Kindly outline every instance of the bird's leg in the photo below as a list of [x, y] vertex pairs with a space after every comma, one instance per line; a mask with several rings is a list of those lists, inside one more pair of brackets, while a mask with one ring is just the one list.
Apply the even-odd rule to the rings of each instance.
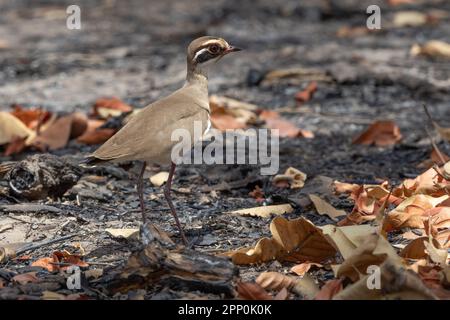
[[164, 194], [170, 208], [172, 214], [175, 220], [176, 224], [178, 228], [183, 242], [186, 247], [188, 244], [182, 228], [180, 223], [174, 206], [172, 202], [170, 192], [173, 175], [175, 171], [176, 165], [176, 164], [172, 162], [171, 167], [169, 173], [168, 179], [165, 186], [164, 190]]
[[137, 190], [139, 197], [141, 210], [142, 218], [142, 223], [145, 228], [146, 221], [145, 208], [144, 202], [143, 187], [144, 185], [143, 178], [145, 171], [146, 167], [146, 163], [144, 160], [141, 171], [138, 177], [137, 186]]

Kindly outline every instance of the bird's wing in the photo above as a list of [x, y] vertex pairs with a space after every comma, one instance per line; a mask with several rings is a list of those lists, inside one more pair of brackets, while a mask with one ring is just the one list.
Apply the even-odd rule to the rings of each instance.
[[177, 128], [182, 128], [188, 125], [187, 119], [199, 113], [207, 113], [200, 102], [193, 99], [191, 94], [181, 89], [173, 94], [154, 103], [146, 107], [140, 112], [133, 116], [128, 123], [98, 149], [93, 155], [96, 158], [103, 160], [113, 160], [130, 159], [141, 160], [140, 156], [149, 153], [148, 150], [153, 146], [155, 150], [164, 150], [172, 147], [171, 139], [171, 131]]

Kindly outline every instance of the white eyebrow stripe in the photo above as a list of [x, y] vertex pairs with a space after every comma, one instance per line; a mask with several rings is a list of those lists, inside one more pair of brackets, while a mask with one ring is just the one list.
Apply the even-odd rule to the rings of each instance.
[[212, 39], [213, 40], [209, 40], [203, 43], [203, 45], [208, 45], [208, 44], [212, 43], [216, 44], [220, 46], [220, 42], [218, 40]]
[[208, 49], [206, 48], [202, 48], [204, 49], [199, 50], [195, 55], [193, 59], [195, 61], [196, 61], [199, 55], [206, 51], [208, 51]]

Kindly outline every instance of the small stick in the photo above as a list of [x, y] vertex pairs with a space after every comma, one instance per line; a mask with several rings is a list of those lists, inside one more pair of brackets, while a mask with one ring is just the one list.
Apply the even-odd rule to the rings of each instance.
[[20, 249], [16, 251], [16, 255], [19, 255], [24, 253], [27, 251], [31, 250], [35, 250], [39, 248], [44, 246], [49, 245], [66, 240], [76, 236], [76, 234], [70, 234], [72, 235], [63, 236], [58, 238], [54, 238], [49, 240], [40, 242], [41, 243], [27, 245]]
[[439, 132], [440, 128], [441, 129], [439, 125], [434, 121], [426, 105], [427, 104], [423, 104], [423, 106], [425, 113], [429, 119], [434, 128]]
[[433, 149], [434, 149], [438, 157], [441, 162], [441, 164], [445, 164], [447, 162], [444, 157], [437, 145], [435, 144], [434, 140], [431, 135], [428, 129], [425, 126], [425, 130], [427, 134]]

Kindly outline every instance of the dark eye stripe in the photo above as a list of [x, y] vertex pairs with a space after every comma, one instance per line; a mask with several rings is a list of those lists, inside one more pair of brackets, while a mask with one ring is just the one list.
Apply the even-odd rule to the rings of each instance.
[[212, 54], [208, 51], [205, 51], [199, 55], [196, 60], [197, 63], [202, 63], [207, 61], [216, 57], [216, 56]]

